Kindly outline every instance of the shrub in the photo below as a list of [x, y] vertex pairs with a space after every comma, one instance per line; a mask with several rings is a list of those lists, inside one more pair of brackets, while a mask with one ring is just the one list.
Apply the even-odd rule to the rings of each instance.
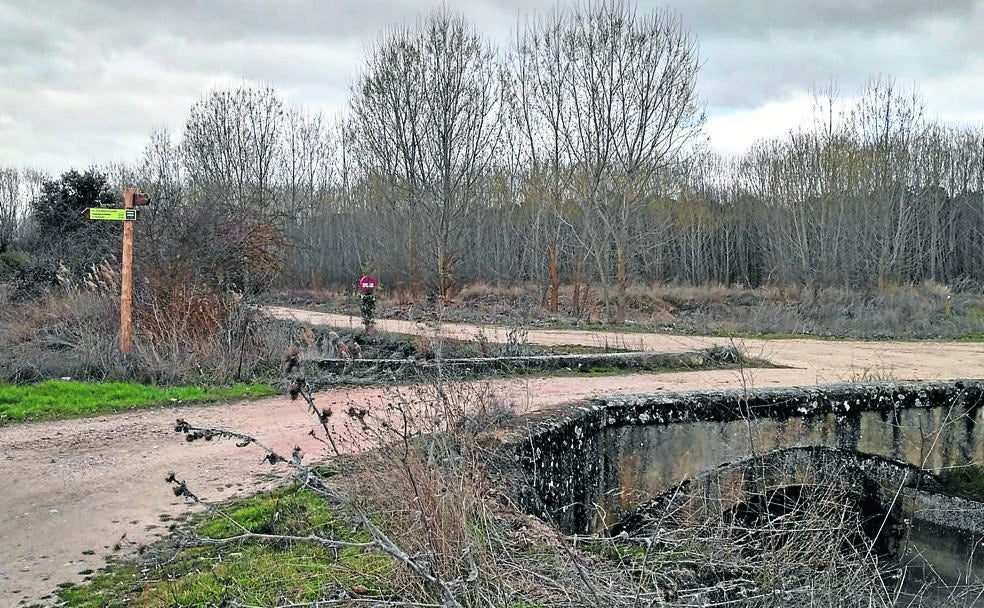
[[23, 266], [27, 264], [30, 259], [27, 253], [16, 251], [9, 251], [0, 254], [0, 281], [6, 281], [12, 279]]
[[14, 300], [22, 300], [37, 299], [43, 296], [46, 291], [59, 288], [58, 261], [51, 258], [45, 257], [38, 258], [29, 258], [19, 265], [13, 274], [12, 280], [13, 290], [12, 296]]
[[120, 229], [116, 222], [90, 221], [85, 213], [88, 208], [121, 207], [119, 194], [112, 192], [106, 176], [96, 171], [90, 170], [83, 173], [72, 170], [65, 173], [57, 180], [46, 181], [42, 186], [40, 194], [30, 202], [32, 217], [37, 226], [36, 247], [50, 257], [60, 258], [72, 274], [78, 276], [90, 265], [101, 261], [120, 249]]

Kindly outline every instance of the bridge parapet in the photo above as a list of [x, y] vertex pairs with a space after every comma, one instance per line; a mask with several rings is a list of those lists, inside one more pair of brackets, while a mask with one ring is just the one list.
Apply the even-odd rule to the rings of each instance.
[[598, 531], [623, 519], [641, 503], [678, 483], [724, 464], [782, 448], [830, 447], [898, 460], [925, 470], [984, 463], [984, 438], [977, 429], [984, 397], [984, 382], [975, 380], [949, 382], [840, 384], [813, 387], [715, 391], [672, 392], [590, 399], [534, 419], [531, 433], [517, 444], [519, 459], [532, 489], [521, 497], [527, 511], [551, 519], [568, 534]]

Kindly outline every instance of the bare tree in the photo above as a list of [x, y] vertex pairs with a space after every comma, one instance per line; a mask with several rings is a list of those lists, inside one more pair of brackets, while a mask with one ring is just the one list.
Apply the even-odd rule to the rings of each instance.
[[221, 288], [246, 292], [255, 291], [276, 275], [282, 261], [285, 214], [277, 205], [276, 173], [281, 156], [284, 125], [284, 105], [273, 89], [243, 86], [234, 90], [214, 90], [192, 107], [185, 128], [181, 151], [187, 181], [185, 199], [189, 206], [185, 222], [200, 233], [194, 237], [208, 244], [207, 251], [200, 252], [201, 259], [210, 263], [201, 271]]
[[370, 52], [366, 68], [352, 90], [351, 138], [363, 179], [378, 179], [389, 198], [388, 205], [406, 220], [412, 284], [416, 282], [419, 238], [425, 238], [435, 269], [435, 289], [440, 297], [446, 296], [453, 282], [453, 265], [462, 245], [461, 238], [468, 214], [473, 210], [496, 157], [501, 129], [501, 76], [494, 54], [488, 44], [460, 17], [445, 11], [433, 12], [415, 28], [397, 27], [385, 33]]
[[180, 145], [174, 141], [169, 131], [164, 128], [153, 131], [144, 149], [137, 171], [141, 187], [151, 195], [154, 204], [150, 209], [155, 210], [176, 208], [182, 203], [185, 192], [185, 185], [183, 171], [183, 158]]
[[406, 227], [405, 254], [409, 263], [411, 290], [416, 293], [419, 283], [419, 243], [418, 204], [424, 179], [420, 150], [422, 102], [423, 96], [421, 71], [411, 30], [406, 27], [398, 27], [384, 34], [369, 51], [366, 67], [353, 89], [350, 104], [352, 115], [345, 138], [353, 152], [353, 160], [363, 183], [378, 182], [375, 189], [382, 199], [376, 208], [401, 218]]
[[193, 256], [176, 256], [179, 252], [188, 250], [190, 243], [181, 241], [178, 237], [185, 232], [186, 219], [185, 198], [187, 190], [183, 174], [181, 149], [179, 143], [173, 141], [169, 130], [159, 129], [152, 132], [136, 170], [137, 180], [135, 185], [149, 194], [152, 204], [140, 210], [139, 237], [135, 242], [139, 252], [135, 259], [149, 267], [160, 268], [176, 257], [182, 257], [188, 266], [193, 262]]
[[872, 263], [868, 274], [874, 274], [880, 286], [904, 280], [909, 270], [911, 240], [909, 235], [916, 220], [911, 198], [912, 146], [923, 125], [922, 101], [914, 91], [908, 92], [899, 90], [891, 79], [873, 79], [869, 83], [860, 100], [852, 110], [850, 118], [852, 133], [865, 153], [859, 157], [866, 172], [861, 187], [866, 190], [864, 199], [867, 204], [867, 224], [871, 230], [863, 256]]
[[9, 168], [0, 168], [0, 253], [6, 252], [20, 231], [22, 218], [20, 190], [20, 173], [17, 169]]
[[972, 279], [980, 284], [984, 283], [984, 126], [973, 129], [965, 129], [955, 133], [951, 144], [953, 164], [949, 176], [948, 188], [952, 195], [960, 220], [957, 224], [959, 230], [954, 258], [954, 275], [963, 279]]
[[19, 169], [11, 167], [0, 167], [0, 253], [4, 252], [20, 240], [29, 238], [32, 226], [29, 210], [29, 202], [34, 200], [41, 194], [43, 184], [50, 179], [44, 172], [36, 169]]
[[763, 216], [761, 245], [769, 279], [790, 283], [854, 287], [923, 280], [925, 268], [931, 277], [939, 272], [939, 222], [945, 222], [939, 203], [932, 203], [929, 198], [939, 198], [943, 159], [938, 140], [922, 123], [919, 96], [899, 91], [890, 80], [873, 80], [858, 100], [849, 106], [839, 101], [832, 87], [814, 96], [814, 128], [791, 133], [786, 137], [757, 143], [742, 161], [739, 178], [745, 191], [758, 200]]
[[285, 111], [282, 150], [277, 173], [279, 206], [286, 217], [286, 233], [291, 243], [289, 266], [295, 271], [295, 279], [307, 279], [314, 285], [321, 284], [321, 272], [335, 260], [344, 265], [343, 254], [351, 242], [339, 243], [338, 233], [331, 229], [332, 220], [337, 220], [338, 176], [338, 143], [334, 127], [321, 115], [295, 108]]
[[238, 216], [269, 208], [273, 201], [273, 185], [284, 125], [283, 104], [273, 89], [243, 86], [233, 90], [214, 90], [193, 106], [185, 126], [182, 153], [193, 196], [210, 205], [229, 209]]
[[[660, 188], [657, 180], [661, 170], [675, 161], [699, 133], [703, 120], [695, 88], [698, 61], [696, 43], [677, 18], [666, 11], [639, 16], [632, 7], [620, 2], [598, 2], [559, 12], [542, 21], [532, 20], [521, 34], [514, 50], [514, 78], [520, 123], [536, 164], [549, 168], [554, 189], [561, 186], [561, 170], [569, 172], [567, 197], [578, 205], [564, 218], [579, 242], [591, 254], [606, 295], [610, 318], [621, 316], [627, 282], [627, 260], [634, 245], [655, 235], [633, 233], [634, 216], [643, 211], [648, 197]], [[612, 276], [618, 289], [615, 310], [610, 309]]]
[[321, 114], [308, 112], [295, 108], [285, 111], [282, 150], [278, 172], [285, 199], [283, 203], [289, 216], [295, 219], [301, 219], [305, 213], [323, 201], [333, 188], [337, 166], [336, 158], [337, 145], [330, 127]]

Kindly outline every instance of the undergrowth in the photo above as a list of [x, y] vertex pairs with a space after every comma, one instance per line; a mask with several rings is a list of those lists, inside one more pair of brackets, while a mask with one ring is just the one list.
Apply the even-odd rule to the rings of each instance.
[[[655, 331], [667, 333], [766, 338], [812, 337], [854, 339], [930, 339], [980, 341], [984, 338], [984, 294], [928, 284], [859, 290], [772, 285], [753, 288], [716, 285], [696, 286], [661, 284], [631, 286], [627, 292], [625, 321], [617, 326], [620, 332]], [[559, 313], [546, 313], [542, 300], [544, 290], [541, 284], [522, 284], [499, 288], [482, 284], [467, 285], [442, 311], [443, 320], [508, 325], [520, 323], [530, 327], [609, 329], [599, 288], [590, 290], [593, 297], [577, 311], [572, 305], [573, 285], [561, 286]], [[272, 301], [357, 315], [353, 299], [338, 290], [298, 290], [269, 295]], [[423, 302], [408, 302], [398, 290], [390, 294], [380, 290], [379, 318], [433, 319], [437, 314], [436, 306]]]
[[[299, 340], [302, 329], [298, 323], [270, 318], [257, 307], [231, 293], [223, 300], [194, 301], [182, 316], [172, 312], [166, 314], [149, 305], [135, 304], [133, 348], [126, 357], [120, 353], [120, 319], [118, 295], [99, 290], [77, 289], [50, 290], [31, 300], [13, 300], [0, 283], [0, 381], [27, 383], [62, 377], [91, 381], [132, 381], [150, 384], [227, 385], [235, 383], [269, 380], [279, 377], [284, 349]], [[197, 311], [209, 311], [214, 307], [221, 309], [221, 315]]]

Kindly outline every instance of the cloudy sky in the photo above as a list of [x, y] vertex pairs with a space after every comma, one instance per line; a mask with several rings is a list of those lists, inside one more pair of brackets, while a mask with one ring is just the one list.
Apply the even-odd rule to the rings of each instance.
[[[413, 21], [441, 2], [431, 0], [0, 0], [0, 166], [38, 167], [55, 175], [70, 168], [136, 159], [153, 129], [163, 127], [180, 134], [189, 107], [211, 87], [248, 82], [271, 85], [293, 104], [336, 114], [345, 106], [348, 88], [359, 71], [366, 48], [386, 26]], [[676, 11], [699, 42], [702, 65], [697, 85], [707, 107], [707, 133], [715, 150], [738, 153], [758, 138], [781, 134], [810, 119], [810, 91], [834, 82], [844, 98], [857, 93], [871, 76], [894, 77], [898, 86], [918, 90], [929, 118], [947, 123], [984, 125], [984, 0], [638, 0], [639, 12], [662, 7]], [[449, 0], [446, 4], [459, 11], [500, 46], [508, 45], [512, 30], [531, 10], [548, 10], [556, 0]]]

